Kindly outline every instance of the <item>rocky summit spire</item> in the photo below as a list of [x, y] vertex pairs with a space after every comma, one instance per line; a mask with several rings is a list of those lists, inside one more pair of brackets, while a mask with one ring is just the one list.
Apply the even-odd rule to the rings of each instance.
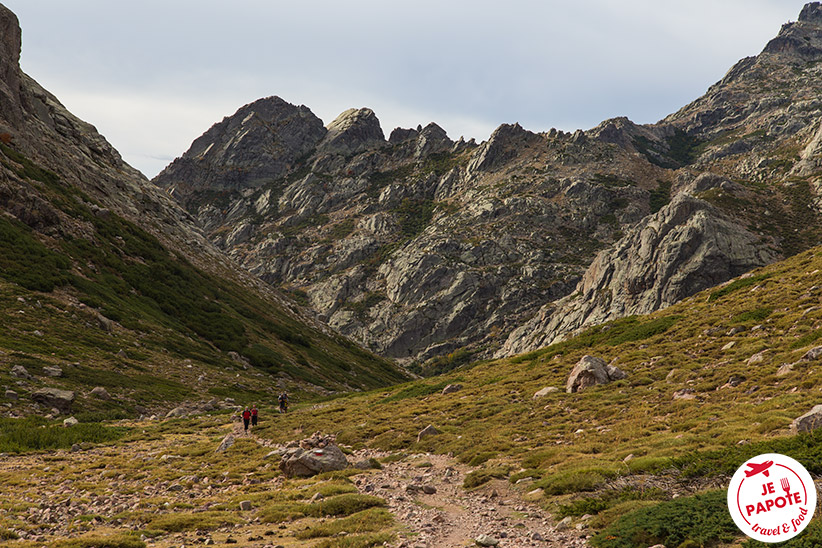
[[822, 24], [822, 3], [818, 2], [812, 2], [805, 5], [799, 15], [799, 21], [811, 23]]
[[328, 132], [320, 147], [323, 152], [342, 154], [346, 155], [359, 153], [374, 148], [378, 148], [386, 143], [384, 134], [379, 121], [374, 112], [367, 108], [356, 109], [352, 108], [345, 111], [327, 126]]
[[12, 123], [19, 123], [22, 118], [22, 112], [20, 106], [20, 70], [19, 63], [22, 39], [20, 26], [16, 15], [0, 3], [0, 114], [6, 120]]

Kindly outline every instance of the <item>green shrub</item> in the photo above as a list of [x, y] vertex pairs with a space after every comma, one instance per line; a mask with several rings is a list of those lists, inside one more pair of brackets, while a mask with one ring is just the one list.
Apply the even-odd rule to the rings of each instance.
[[507, 477], [509, 470], [506, 468], [492, 468], [488, 469], [482, 469], [471, 472], [465, 476], [463, 487], [467, 489], [473, 488], [481, 485], [493, 479], [502, 479]]
[[657, 471], [670, 466], [679, 469], [685, 477], [692, 477], [725, 475], [730, 476], [747, 460], [760, 454], [769, 453], [778, 453], [788, 455], [801, 463], [813, 474], [822, 474], [822, 430], [817, 430], [810, 433], [806, 433], [743, 445], [735, 445], [715, 451], [693, 452], [680, 457], [674, 458], [665, 463], [661, 463]]
[[381, 546], [394, 541], [394, 535], [390, 533], [373, 533], [364, 535], [353, 535], [324, 540], [314, 546], [314, 548], [369, 548], [377, 546]]
[[15, 453], [69, 448], [76, 443], [105, 443], [119, 439], [130, 430], [122, 427], [109, 427], [94, 423], [81, 423], [68, 428], [55, 424], [47, 424], [45, 420], [38, 417], [29, 417], [24, 419], [0, 419], [0, 452]]
[[[786, 542], [777, 545], [781, 548], [817, 548], [822, 545], [822, 523], [818, 520], [809, 522], [807, 527], [801, 534]], [[761, 542], [755, 540], [749, 539], [741, 545], [745, 548], [769, 548], [776, 545]]]
[[37, 291], [50, 292], [56, 287], [68, 284], [71, 278], [69, 272], [72, 263], [67, 257], [48, 248], [37, 240], [30, 229], [18, 221], [0, 217], [0, 276], [27, 289]]
[[770, 278], [771, 274], [760, 274], [744, 278], [736, 279], [725, 286], [710, 293], [708, 300], [708, 302], [712, 302], [722, 297], [741, 289], [752, 286]]
[[612, 477], [614, 473], [598, 469], [580, 469], [555, 474], [547, 477], [535, 483], [535, 487], [540, 487], [549, 495], [559, 495], [564, 494], [594, 491], [604, 483], [608, 477]]
[[300, 539], [308, 539], [322, 537], [329, 537], [344, 531], [348, 533], [357, 533], [374, 532], [379, 531], [393, 524], [394, 520], [392, 514], [386, 510], [381, 508], [372, 508], [367, 510], [353, 514], [348, 517], [318, 524], [303, 530], [297, 532], [296, 537]]
[[609, 490], [595, 497], [584, 497], [573, 501], [568, 504], [560, 505], [557, 514], [560, 517], [573, 516], [582, 516], [586, 514], [596, 515], [602, 511], [627, 501], [646, 500], [662, 501], [668, 499], [667, 494], [662, 490], [657, 488], [645, 489], [628, 488], [619, 490]]
[[307, 506], [304, 511], [307, 516], [319, 517], [326, 516], [347, 516], [375, 507], [387, 506], [385, 500], [376, 496], [353, 494], [345, 494], [322, 500]]
[[444, 381], [434, 384], [415, 383], [401, 389], [397, 392], [378, 401], [377, 403], [382, 404], [399, 401], [411, 398], [418, 398], [440, 392], [449, 384], [458, 381], [454, 380], [452, 381]]
[[146, 544], [139, 537], [132, 533], [120, 533], [109, 536], [91, 536], [74, 539], [58, 541], [55, 548], [145, 548]]
[[652, 545], [661, 544], [668, 546], [678, 546], [687, 541], [695, 542], [698, 546], [713, 545], [723, 542], [731, 542], [740, 534], [727, 509], [727, 491], [720, 490], [694, 496], [679, 498], [632, 512], [621, 517], [613, 524], [591, 539], [591, 543], [598, 548], [645, 548]]
[[213, 530], [227, 525], [231, 525], [238, 522], [237, 518], [226, 512], [212, 511], [205, 512], [181, 513], [160, 515], [155, 518], [148, 524], [150, 528], [162, 530], [168, 532], [178, 532], [200, 530]]

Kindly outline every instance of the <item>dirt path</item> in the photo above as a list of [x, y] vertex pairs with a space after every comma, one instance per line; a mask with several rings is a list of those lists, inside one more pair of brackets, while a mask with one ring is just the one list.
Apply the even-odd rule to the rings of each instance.
[[[397, 462], [383, 464], [383, 469], [354, 479], [360, 492], [380, 496], [388, 501], [389, 508], [404, 528], [395, 548], [460, 548], [476, 545], [475, 540], [482, 534], [498, 541], [501, 548], [548, 546], [578, 547], [587, 546], [585, 532], [574, 530], [558, 531], [549, 515], [537, 506], [522, 502], [510, 483], [504, 480], [496, 480], [469, 492], [461, 486], [469, 468], [458, 464], [454, 459], [441, 455], [416, 455]], [[382, 457], [387, 455], [378, 453], [358, 453], [357, 458]]]

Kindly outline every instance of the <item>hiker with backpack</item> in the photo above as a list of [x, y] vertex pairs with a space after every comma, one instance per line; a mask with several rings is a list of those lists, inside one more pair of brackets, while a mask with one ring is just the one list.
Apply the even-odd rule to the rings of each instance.
[[278, 397], [279, 409], [280, 413], [284, 413], [287, 411], [288, 403], [288, 396], [286, 392], [282, 392]]
[[252, 427], [257, 426], [258, 422], [258, 410], [256, 406], [257, 405], [253, 405], [251, 409], [251, 425]]

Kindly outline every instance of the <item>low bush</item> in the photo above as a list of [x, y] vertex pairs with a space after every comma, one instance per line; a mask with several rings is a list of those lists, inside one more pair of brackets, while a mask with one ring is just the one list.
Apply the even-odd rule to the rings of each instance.
[[206, 512], [180, 513], [156, 516], [148, 525], [150, 528], [162, 530], [168, 532], [179, 532], [199, 530], [213, 530], [227, 525], [231, 525], [238, 522], [237, 518], [226, 512], [221, 512], [210, 511]]
[[56, 548], [146, 548], [146, 543], [133, 533], [121, 533], [109, 536], [91, 536], [74, 539], [60, 541], [56, 544]]
[[17, 453], [70, 448], [73, 444], [85, 442], [92, 443], [103, 443], [117, 440], [126, 434], [130, 430], [122, 427], [109, 427], [94, 423], [82, 423], [67, 428], [57, 424], [48, 424], [44, 419], [37, 417], [29, 417], [25, 419], [0, 419], [0, 452]]
[[329, 537], [342, 532], [353, 533], [362, 533], [379, 531], [392, 525], [394, 521], [391, 513], [384, 509], [380, 508], [372, 508], [370, 509], [356, 513], [348, 517], [319, 524], [297, 532], [296, 537], [300, 539], [308, 539], [322, 537]]
[[634, 511], [623, 516], [610, 526], [590, 540], [596, 548], [643, 548], [657, 544], [663, 544], [667, 546], [679, 546], [689, 540], [699, 546], [712, 546], [733, 541], [740, 534], [727, 509], [726, 491], [719, 490], [690, 497], [683, 497]]
[[394, 535], [390, 533], [374, 533], [363, 535], [351, 535], [322, 541], [314, 546], [314, 548], [368, 548], [385, 545], [394, 541]]
[[482, 469], [471, 472], [465, 476], [463, 487], [468, 489], [477, 487], [493, 479], [502, 479], [507, 477], [509, 470], [506, 468], [492, 468], [488, 469]]

